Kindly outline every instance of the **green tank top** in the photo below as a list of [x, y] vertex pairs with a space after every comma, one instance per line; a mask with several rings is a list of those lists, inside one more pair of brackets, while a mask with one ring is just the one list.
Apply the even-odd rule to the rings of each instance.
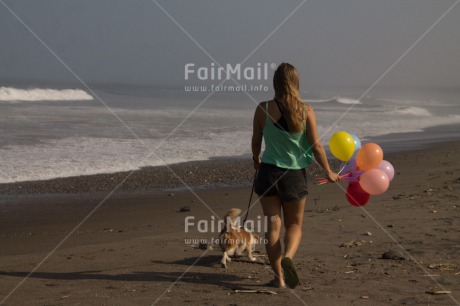
[[302, 169], [307, 167], [313, 162], [313, 156], [310, 145], [307, 138], [305, 128], [304, 131], [294, 133], [282, 130], [276, 127], [270, 119], [268, 115], [268, 102], [266, 102], [266, 121], [263, 130], [263, 134], [265, 145], [265, 149], [262, 156], [262, 162], [286, 169]]

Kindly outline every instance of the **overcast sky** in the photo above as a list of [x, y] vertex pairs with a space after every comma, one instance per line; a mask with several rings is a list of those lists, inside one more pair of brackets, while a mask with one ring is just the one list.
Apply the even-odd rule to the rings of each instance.
[[[28, 0], [3, 0], [69, 67], [88, 83], [110, 83], [178, 87], [188, 83], [184, 79], [184, 64], [189, 63], [210, 67], [211, 60], [154, 2], [147, 0]], [[247, 66], [259, 63], [280, 63], [286, 61], [296, 65], [301, 74], [303, 88], [330, 88], [343, 85], [370, 85], [414, 43], [455, 1], [445, 0], [363, 0], [359, 1], [341, 0], [307, 0], [247, 61]], [[205, 0], [195, 1], [157, 1], [218, 63], [235, 65], [251, 53], [302, 1], [276, 1], [272, 0], [244, 1]], [[458, 5], [393, 69], [379, 85], [400, 86], [460, 87], [460, 5]], [[77, 82], [74, 76], [40, 44], [16, 18], [0, 2], [0, 80], [39, 80], [45, 82]]]

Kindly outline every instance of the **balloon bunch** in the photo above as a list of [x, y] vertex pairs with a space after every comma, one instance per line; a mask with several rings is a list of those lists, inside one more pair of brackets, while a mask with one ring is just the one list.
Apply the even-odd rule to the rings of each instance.
[[[371, 195], [378, 195], [383, 193], [388, 189], [390, 181], [394, 178], [394, 169], [391, 163], [383, 159], [383, 152], [380, 146], [374, 143], [367, 143], [362, 146], [360, 140], [356, 135], [343, 131], [339, 131], [332, 136], [329, 142], [330, 152], [337, 158], [342, 161], [341, 169], [339, 174], [343, 181], [349, 184], [346, 193], [346, 197], [349, 203], [354, 206], [364, 206], [369, 200]], [[320, 178], [318, 183], [323, 184], [328, 181], [323, 178]]]

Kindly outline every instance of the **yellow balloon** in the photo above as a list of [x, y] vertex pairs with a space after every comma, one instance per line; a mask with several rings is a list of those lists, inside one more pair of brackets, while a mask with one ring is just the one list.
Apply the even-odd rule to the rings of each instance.
[[339, 131], [334, 134], [329, 141], [329, 145], [331, 153], [338, 159], [345, 162], [349, 160], [353, 156], [355, 145], [353, 137], [348, 133], [344, 131]]

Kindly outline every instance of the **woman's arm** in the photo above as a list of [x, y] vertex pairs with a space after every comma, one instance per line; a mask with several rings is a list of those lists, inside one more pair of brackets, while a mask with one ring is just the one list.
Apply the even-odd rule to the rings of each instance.
[[340, 180], [340, 176], [336, 173], [331, 170], [328, 162], [324, 148], [319, 139], [317, 131], [316, 116], [313, 109], [310, 107], [308, 107], [307, 112], [307, 121], [306, 125], [307, 131], [307, 137], [316, 160], [317, 160], [326, 173], [327, 177], [330, 182], [335, 182]]
[[253, 126], [252, 145], [251, 143], [254, 165], [254, 169], [258, 169], [261, 161], [260, 158], [263, 134], [263, 118], [265, 118], [264, 113], [265, 113], [264, 108], [263, 102], [257, 106], [254, 116], [253, 122]]

